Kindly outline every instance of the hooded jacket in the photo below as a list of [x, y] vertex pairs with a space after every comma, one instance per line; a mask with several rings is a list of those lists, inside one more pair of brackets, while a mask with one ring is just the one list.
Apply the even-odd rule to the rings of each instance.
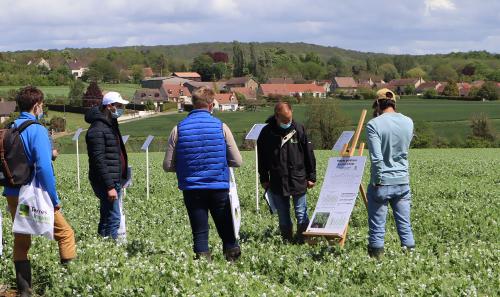
[[[270, 182], [270, 189], [273, 193], [285, 196], [293, 196], [305, 194], [307, 190], [307, 181], [316, 182], [316, 162], [312, 144], [309, 140], [303, 125], [292, 120], [291, 126], [287, 129], [282, 129], [278, 124], [274, 116], [271, 116], [266, 122], [267, 124], [262, 130], [257, 141], [258, 149], [259, 173], [261, 183], [266, 182]], [[296, 133], [287, 141], [282, 143], [283, 138], [295, 129]]]
[[[26, 156], [30, 165], [34, 167], [36, 178], [40, 186], [49, 194], [54, 207], [60, 205], [60, 201], [56, 189], [56, 182], [52, 165], [52, 148], [47, 129], [41, 125], [34, 124], [25, 129], [21, 134], [21, 136]], [[35, 116], [27, 112], [21, 112], [20, 116], [14, 121], [15, 125], [18, 127], [27, 120], [37, 121]], [[5, 187], [3, 194], [6, 196], [19, 196], [20, 188], [15, 188]]]
[[97, 106], [90, 109], [85, 116], [85, 121], [91, 125], [86, 134], [86, 140], [89, 163], [89, 179], [93, 186], [102, 188], [111, 189], [126, 179], [128, 160], [126, 150], [118, 127], [118, 123], [116, 119], [109, 119]]

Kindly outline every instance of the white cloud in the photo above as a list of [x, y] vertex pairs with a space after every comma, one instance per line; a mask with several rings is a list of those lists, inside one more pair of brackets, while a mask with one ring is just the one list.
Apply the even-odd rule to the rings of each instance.
[[426, 15], [431, 15], [429, 14], [433, 11], [451, 11], [456, 10], [456, 6], [454, 2], [451, 1], [453, 0], [425, 0], [425, 11]]
[[400, 53], [447, 52], [458, 48], [462, 50], [481, 49], [498, 52], [500, 48], [500, 0], [482, 0], [480, 4], [469, 0], [426, 0], [422, 1], [406, 0], [350, 0], [164, 0], [86, 0], [82, 1], [66, 0], [0, 0], [0, 50], [14, 50], [74, 47], [108, 47], [113, 46], [175, 44], [214, 41], [299, 41], [365, 51]]

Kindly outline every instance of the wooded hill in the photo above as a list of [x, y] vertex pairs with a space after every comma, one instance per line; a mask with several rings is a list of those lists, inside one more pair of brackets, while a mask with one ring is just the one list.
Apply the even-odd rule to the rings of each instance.
[[[5, 52], [0, 52], [0, 85], [19, 85], [30, 83], [41, 85], [50, 85], [67, 84], [71, 76], [67, 77], [67, 62], [76, 60], [102, 72], [104, 67], [113, 74], [97, 76], [97, 80], [110, 81], [124, 81], [134, 76], [132, 72], [137, 72], [142, 67], [151, 67], [156, 75], [164, 75], [170, 72], [191, 70], [200, 71], [200, 67], [209, 68], [204, 76], [206, 80], [218, 80], [233, 76], [252, 75], [262, 82], [271, 77], [289, 77], [306, 80], [317, 79], [330, 79], [334, 76], [353, 76], [358, 79], [382, 79], [387, 80], [403, 77], [423, 77], [428, 80], [453, 81], [491, 80], [500, 82], [500, 54], [483, 51], [428, 55], [394, 55], [346, 50], [341, 48], [302, 43], [280, 43], [272, 42], [260, 43], [213, 42], [178, 45], [116, 47], [95, 49], [91, 48]], [[50, 71], [36, 65], [43, 57], [50, 65]]]

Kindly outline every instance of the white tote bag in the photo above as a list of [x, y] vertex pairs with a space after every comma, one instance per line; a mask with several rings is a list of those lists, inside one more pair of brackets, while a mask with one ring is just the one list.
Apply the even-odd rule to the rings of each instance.
[[232, 218], [234, 230], [235, 235], [236, 239], [239, 239], [239, 232], [241, 224], [241, 217], [240, 204], [238, 196], [236, 183], [233, 170], [232, 168], [228, 168], [230, 169], [230, 185], [229, 194], [231, 209]]
[[48, 193], [40, 187], [37, 186], [36, 177], [34, 177], [30, 184], [24, 185], [20, 189], [18, 204], [13, 225], [13, 233], [33, 235], [41, 235], [52, 240], [54, 239], [54, 208], [52, 202]]
[[125, 215], [123, 209], [123, 193], [124, 189], [122, 189], [122, 193], [120, 194], [119, 199], [120, 219], [120, 225], [118, 231], [118, 240], [121, 242], [126, 242], [126, 230]]

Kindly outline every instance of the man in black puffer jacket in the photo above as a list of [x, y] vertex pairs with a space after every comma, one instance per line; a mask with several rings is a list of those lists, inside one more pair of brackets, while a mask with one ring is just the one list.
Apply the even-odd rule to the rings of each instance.
[[91, 125], [86, 135], [86, 139], [89, 162], [89, 176], [90, 182], [95, 194], [100, 200], [100, 219], [98, 227], [98, 233], [102, 236], [117, 239], [120, 222], [120, 211], [118, 198], [122, 190], [122, 183], [126, 180], [128, 163], [127, 155], [118, 125], [117, 118], [123, 114], [124, 106], [129, 102], [124, 100], [118, 92], [108, 92], [105, 95], [101, 106], [94, 107], [86, 113], [85, 120]]
[[316, 181], [316, 162], [312, 145], [308, 138], [303, 125], [292, 119], [292, 108], [288, 102], [279, 102], [275, 107], [275, 115], [267, 119], [267, 125], [262, 130], [258, 139], [258, 155], [260, 182], [270, 198], [274, 201], [278, 212], [280, 232], [285, 241], [292, 241], [293, 226], [290, 216], [290, 200], [293, 200], [297, 225], [297, 242], [303, 243], [303, 233], [307, 228], [309, 221], [307, 213], [306, 196], [307, 189], [313, 187]]

